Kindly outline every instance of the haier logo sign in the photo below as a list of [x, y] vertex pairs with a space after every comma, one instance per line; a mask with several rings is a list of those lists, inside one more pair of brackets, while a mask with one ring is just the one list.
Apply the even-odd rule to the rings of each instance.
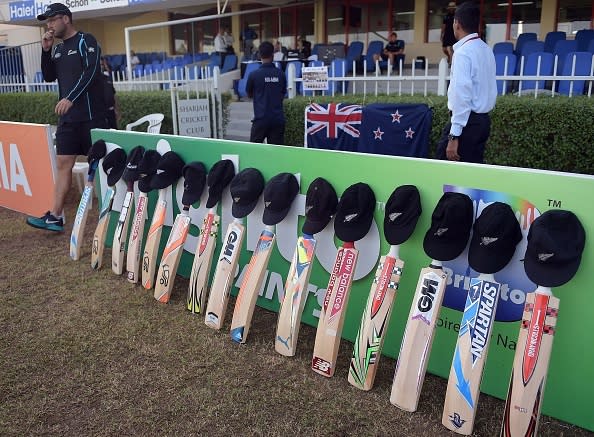
[[[523, 266], [523, 259], [527, 243], [526, 238], [530, 225], [540, 213], [534, 205], [525, 199], [520, 199], [510, 194], [464, 187], [445, 185], [443, 192], [458, 192], [468, 195], [474, 202], [475, 218], [479, 216], [485, 206], [496, 201], [504, 202], [511, 206], [518, 218], [524, 238], [517, 246], [514, 256], [504, 269], [494, 274], [495, 280], [501, 284], [500, 293], [496, 314], [496, 321], [516, 321], [521, 319], [527, 292], [533, 291], [536, 286], [526, 276]], [[444, 269], [448, 274], [448, 280], [443, 305], [463, 312], [467, 295], [471, 285], [471, 279], [479, 275], [469, 267], [467, 258], [468, 254], [467, 248], [460, 256], [453, 260], [444, 262]]]
[[15, 21], [36, 19], [36, 16], [43, 13], [47, 7], [52, 2], [36, 2], [31, 0], [29, 1], [13, 2], [9, 3], [9, 21]]

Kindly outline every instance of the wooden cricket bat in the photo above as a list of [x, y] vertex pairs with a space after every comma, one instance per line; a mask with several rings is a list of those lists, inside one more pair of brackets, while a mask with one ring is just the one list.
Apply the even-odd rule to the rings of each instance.
[[211, 287], [206, 309], [205, 324], [210, 327], [217, 330], [221, 328], [223, 324], [228, 304], [230, 290], [235, 274], [241, 252], [245, 229], [241, 219], [235, 219], [229, 225], [225, 236], [223, 240], [223, 246], [220, 253]]
[[177, 215], [162, 256], [157, 276], [157, 281], [155, 284], [154, 296], [157, 301], [167, 304], [170, 298], [177, 270], [183, 251], [183, 247], [187, 237], [191, 220], [189, 216], [189, 205], [184, 205], [181, 213]]
[[147, 236], [146, 242], [143, 253], [142, 262], [142, 285], [146, 290], [153, 288], [155, 273], [157, 265], [157, 260], [161, 237], [162, 229], [165, 221], [167, 205], [166, 196], [166, 189], [160, 189], [157, 202]]
[[133, 206], [134, 200], [133, 181], [127, 181], [127, 190], [120, 213], [114, 235], [112, 247], [112, 269], [115, 274], [121, 275], [124, 270], [124, 263], [130, 218], [132, 214], [131, 210]]
[[105, 246], [105, 241], [111, 215], [113, 201], [115, 194], [115, 187], [108, 187], [104, 195], [102, 202], [97, 225], [94, 235], [92, 244], [91, 261], [91, 267], [96, 270], [101, 268], [103, 259], [103, 254]]
[[349, 370], [348, 381], [354, 386], [363, 390], [368, 390], [372, 388], [379, 363], [385, 332], [389, 323], [393, 305], [403, 268], [404, 262], [398, 258], [398, 245], [392, 245], [388, 254], [380, 259], [368, 298], [354, 346], [353, 353]]
[[333, 376], [335, 368], [349, 295], [358, 256], [358, 251], [354, 246], [354, 242], [345, 242], [338, 250], [330, 277], [324, 301], [320, 313], [316, 335], [311, 366], [313, 371], [327, 377]]
[[84, 232], [86, 225], [88, 214], [92, 204], [92, 198], [94, 187], [94, 177], [98, 164], [98, 160], [95, 160], [90, 163], [87, 180], [79, 204], [72, 229], [70, 241], [70, 256], [74, 261], [79, 260], [82, 254], [82, 248]]
[[541, 408], [557, 319], [559, 304], [559, 299], [553, 296], [550, 288], [539, 286], [534, 293], [527, 294], [515, 355], [505, 409], [501, 436], [505, 437], [522, 436], [532, 437], [537, 435]]
[[472, 278], [465, 305], [449, 377], [442, 419], [442, 424], [449, 429], [461, 434], [470, 435], [473, 430], [484, 366], [486, 362], [491, 333], [493, 328], [500, 289], [500, 284], [495, 281], [493, 274], [480, 274], [477, 278]]
[[216, 213], [216, 206], [210, 209], [204, 218], [200, 233], [200, 239], [194, 256], [187, 295], [186, 306], [188, 310], [195, 314], [204, 312], [208, 282], [212, 258], [214, 253], [220, 218]]
[[411, 412], [416, 411], [424, 379], [432, 344], [435, 325], [443, 298], [447, 280], [447, 276], [443, 269], [440, 261], [432, 260], [429, 266], [422, 269], [419, 278], [401, 345], [391, 392], [390, 402], [400, 408]]
[[147, 218], [148, 200], [148, 194], [142, 191], [139, 196], [129, 238], [126, 262], [127, 278], [130, 283], [137, 283], [140, 279], [140, 265], [142, 244], [144, 236], [145, 223]]
[[248, 335], [257, 298], [264, 278], [266, 273], [268, 264], [275, 242], [275, 226], [266, 226], [261, 233], [255, 250], [246, 269], [242, 283], [237, 297], [232, 320], [230, 333], [232, 340], [238, 343], [245, 343]]
[[287, 356], [294, 356], [296, 348], [303, 310], [308, 296], [308, 287], [312, 264], [314, 257], [316, 242], [312, 235], [303, 234], [298, 240], [286, 281], [284, 298], [280, 304], [275, 343], [275, 350], [282, 355]]

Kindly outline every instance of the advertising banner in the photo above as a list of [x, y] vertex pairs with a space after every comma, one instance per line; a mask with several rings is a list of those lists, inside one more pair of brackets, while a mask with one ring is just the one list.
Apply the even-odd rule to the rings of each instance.
[[0, 206], [31, 215], [40, 215], [51, 208], [54, 195], [55, 155], [50, 126], [28, 123], [0, 122]]
[[[300, 182], [301, 189], [286, 219], [276, 226], [277, 243], [261, 288], [258, 305], [276, 312], [284, 294], [285, 282], [297, 238], [304, 220], [305, 194], [310, 183], [317, 177], [324, 177], [332, 184], [339, 195], [352, 184], [365, 181], [374, 190], [377, 201], [372, 227], [365, 238], [355, 243], [359, 254], [342, 336], [351, 341], [355, 339], [378, 260], [390, 248], [382, 233], [385, 203], [395, 187], [406, 184], [416, 185], [420, 191], [422, 213], [412, 237], [400, 246], [400, 256], [404, 265], [383, 350], [386, 355], [395, 358], [398, 353], [420, 270], [431, 262], [423, 250], [423, 238], [430, 226], [433, 209], [444, 192], [457, 192], [467, 194], [474, 204], [475, 218], [490, 203], [498, 201], [509, 204], [519, 220], [523, 236], [511, 261], [495, 278], [502, 285], [491, 344], [482, 385], [482, 392], [501, 398], [506, 396], [526, 295], [537, 287], [524, 273], [523, 264], [527, 233], [534, 219], [548, 209], [567, 209], [575, 213], [586, 230], [586, 245], [580, 268], [571, 282], [552, 290], [561, 301], [543, 408], [543, 413], [594, 431], [592, 408], [594, 348], [590, 347], [594, 323], [591, 310], [594, 304], [590, 287], [593, 277], [591, 266], [593, 262], [594, 208], [591, 195], [594, 191], [594, 176], [420, 159], [289, 147], [116, 131], [94, 130], [93, 136], [128, 150], [139, 144], [147, 148], [172, 149], [186, 161], [201, 161], [209, 168], [224, 156], [234, 156], [240, 168], [257, 167], [267, 180], [281, 172], [293, 172]], [[458, 258], [444, 263], [447, 279], [446, 293], [436, 326], [435, 339], [428, 368], [431, 373], [448, 378], [466, 297], [472, 281], [478, 274], [469, 267], [466, 249]], [[343, 243], [335, 238], [332, 223], [316, 236], [317, 244], [303, 317], [304, 323], [316, 326], [337, 249]], [[247, 234], [232, 292], [236, 294], [261, 230], [264, 206], [262, 200], [246, 220]], [[192, 225], [178, 273], [189, 277], [194, 252], [197, 248], [199, 227], [206, 211], [206, 189], [200, 201], [190, 209]], [[168, 204], [172, 206], [161, 241], [163, 249], [175, 214], [180, 211], [183, 181], [179, 181], [172, 191]], [[221, 221], [215, 257], [220, 253], [222, 234], [232, 220], [230, 194], [225, 191], [220, 211]], [[101, 192], [106, 191], [105, 174], [99, 180]], [[114, 215], [121, 207], [123, 196], [114, 203]], [[156, 202], [156, 193], [150, 193], [151, 212]], [[353, 348], [352, 344], [343, 341], [342, 348]], [[338, 366], [348, 367], [349, 363], [339, 361]], [[274, 336], [275, 327], [271, 326], [269, 335]]]

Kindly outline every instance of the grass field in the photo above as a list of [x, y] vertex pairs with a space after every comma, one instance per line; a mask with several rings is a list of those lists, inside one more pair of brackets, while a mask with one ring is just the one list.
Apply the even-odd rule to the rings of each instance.
[[[228, 332], [232, 310], [228, 310], [225, 328], [218, 332], [206, 327], [202, 316], [186, 312], [184, 302], [188, 281], [178, 276], [169, 305], [158, 304], [149, 292], [113, 274], [108, 267], [94, 272], [90, 267], [89, 249], [97, 217], [97, 211], [90, 213], [86, 234], [86, 252], [78, 263], [69, 259], [67, 243], [79, 194], [74, 189], [68, 199], [67, 209], [69, 220], [64, 234], [50, 233], [27, 227], [23, 215], [0, 208], [0, 346], [0, 436], [46, 435], [329, 435], [333, 436], [360, 435], [426, 436], [454, 435], [441, 426], [441, 414], [446, 386], [446, 380], [427, 374], [418, 412], [405, 413], [388, 403], [395, 360], [382, 358], [375, 386], [370, 392], [361, 392], [347, 383], [347, 371], [352, 345], [343, 340], [336, 375], [328, 380], [309, 370], [315, 332], [309, 325], [302, 327], [297, 355], [290, 359], [274, 352], [275, 314], [256, 307], [247, 345], [240, 346], [230, 341]], [[481, 395], [474, 436], [498, 436], [504, 401]], [[545, 436], [590, 436], [594, 433], [542, 416], [539, 434]]]

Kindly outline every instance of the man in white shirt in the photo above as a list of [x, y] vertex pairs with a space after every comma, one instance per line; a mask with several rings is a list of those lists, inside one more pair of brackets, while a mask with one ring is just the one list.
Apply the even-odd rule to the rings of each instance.
[[220, 63], [219, 66], [222, 67], [224, 63], [224, 61], [227, 51], [226, 46], [226, 42], [221, 29], [220, 28], [214, 40], [214, 48], [215, 52], [219, 55], [220, 59]]
[[453, 26], [455, 35], [458, 41], [453, 47], [454, 51], [452, 62], [450, 82], [448, 90], [448, 108], [451, 114], [450, 122], [446, 126], [437, 147], [437, 158], [458, 161], [483, 163], [485, 146], [490, 133], [491, 123], [489, 113], [495, 105], [497, 93], [496, 86], [495, 60], [492, 49], [481, 40], [478, 34], [480, 15], [479, 7], [471, 2], [464, 2], [456, 9]]

